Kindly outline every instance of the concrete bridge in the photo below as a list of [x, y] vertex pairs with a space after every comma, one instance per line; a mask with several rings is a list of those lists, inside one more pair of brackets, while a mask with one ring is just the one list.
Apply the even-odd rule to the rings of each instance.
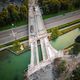
[[[49, 64], [51, 63], [51, 60], [52, 62], [55, 58], [59, 57], [63, 57], [63, 52], [62, 51], [58, 51], [54, 48], [52, 47], [47, 37], [48, 37], [48, 34], [45, 28], [42, 17], [41, 12], [39, 7], [36, 3], [35, 0], [30, 0], [29, 5], [29, 21], [28, 19], [29, 23], [29, 44], [31, 48], [31, 60], [30, 64], [28, 68], [27, 75], [28, 77], [33, 74], [37, 71]], [[38, 44], [38, 40], [39, 42], [41, 47], [42, 55], [42, 61], [39, 61], [39, 55]], [[33, 80], [32, 78], [31, 80]]]

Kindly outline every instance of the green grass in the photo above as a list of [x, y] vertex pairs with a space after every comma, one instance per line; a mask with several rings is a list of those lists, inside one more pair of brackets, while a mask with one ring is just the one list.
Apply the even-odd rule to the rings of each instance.
[[[59, 32], [59, 36], [61, 36], [62, 35], [75, 29], [78, 28], [80, 29], [80, 24], [77, 25], [73, 26], [72, 26], [66, 29], [64, 29], [60, 31]], [[50, 33], [53, 31], [50, 31], [54, 28], [52, 28], [47, 30], [49, 34]], [[59, 28], [59, 30], [60, 30], [60, 29]]]
[[[21, 45], [17, 45], [15, 46], [13, 45], [12, 47], [8, 48], [8, 50], [17, 55], [19, 55], [25, 51], [29, 50], [29, 47], [28, 46], [24, 46], [24, 44], [19, 44]], [[22, 45], [24, 49], [22, 51], [20, 48]]]
[[[15, 28], [18, 27], [23, 26], [21, 25], [26, 25], [27, 23], [27, 21], [21, 21], [14, 23], [15, 24]], [[12, 27], [12, 25], [10, 23], [9, 25], [3, 26], [1, 27], [0, 25], [0, 31], [7, 30], [7, 29], [11, 29]]]
[[56, 13], [52, 14], [43, 15], [43, 19], [47, 19], [55, 16], [61, 15], [65, 15], [65, 13], [72, 12], [77, 10], [79, 9], [72, 9], [74, 10], [70, 10], [60, 11]]
[[27, 21], [22, 21], [18, 22], [15, 24], [17, 28], [17, 25], [19, 28], [19, 26], [27, 24]]
[[78, 24], [78, 25], [70, 27], [66, 29], [59, 31], [62, 33], [60, 35], [64, 34], [73, 30], [77, 28], [80, 28], [80, 24]]
[[61, 15], [65, 15], [65, 13], [69, 12], [67, 11], [62, 11], [60, 12], [52, 14], [44, 15], [43, 14], [43, 19], [47, 19], [55, 16]]

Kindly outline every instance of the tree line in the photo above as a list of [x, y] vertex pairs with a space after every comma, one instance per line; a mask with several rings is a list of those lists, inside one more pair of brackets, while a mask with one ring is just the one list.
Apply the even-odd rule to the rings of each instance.
[[67, 10], [72, 10], [78, 8], [80, 8], [80, 0], [37, 0], [40, 2], [38, 2], [43, 11], [44, 15], [47, 14], [51, 14], [56, 13], [60, 11]]
[[2, 27], [6, 25], [7, 25], [18, 22], [23, 20], [27, 20], [28, 10], [28, 5], [27, 7], [28, 1], [26, 0], [24, 0], [22, 4], [20, 5], [22, 6], [18, 6], [15, 4], [11, 4], [13, 3], [8, 4], [8, 5], [5, 9], [4, 7], [0, 13], [0, 27]]
[[[15, 4], [10, 4], [12, 3], [8, 4], [8, 6], [7, 7], [2, 9], [2, 12], [0, 12], [0, 27], [2, 27], [6, 25], [8, 25], [12, 23], [19, 22], [20, 21], [27, 20], [28, 14], [28, 0], [23, 0], [22, 4], [20, 5], [22, 6], [19, 6]], [[43, 11], [43, 13], [44, 15], [49, 14], [53, 14], [61, 11], [68, 10], [72, 10], [78, 8], [80, 8], [80, 3], [79, 5], [80, 1], [80, 0], [38, 0], [38, 2]], [[1, 0], [5, 3], [7, 0]]]

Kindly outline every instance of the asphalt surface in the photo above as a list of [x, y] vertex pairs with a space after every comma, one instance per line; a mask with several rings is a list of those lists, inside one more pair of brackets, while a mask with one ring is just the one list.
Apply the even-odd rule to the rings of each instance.
[[[77, 11], [66, 13], [65, 15], [61, 15], [54, 17], [44, 20], [45, 28], [49, 28], [57, 26], [63, 24], [70, 22], [75, 20], [80, 19], [80, 10], [77, 10]], [[0, 45], [10, 42], [15, 40], [15, 38], [13, 37], [11, 29], [3, 31], [0, 31]], [[28, 35], [28, 30], [27, 25], [23, 25], [22, 27], [18, 27], [14, 29], [13, 30], [15, 34], [17, 39], [24, 37]]]

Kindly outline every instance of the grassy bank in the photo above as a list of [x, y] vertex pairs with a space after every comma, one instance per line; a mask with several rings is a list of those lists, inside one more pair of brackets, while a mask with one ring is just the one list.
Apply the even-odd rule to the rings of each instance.
[[[2, 48], [8, 46], [13, 45], [14, 41], [8, 43], [1, 45], [0, 44], [0, 48]], [[26, 37], [24, 37], [17, 40], [20, 42], [22, 42], [28, 40], [28, 36]]]
[[63, 28], [68, 27], [77, 23], [80, 23], [80, 19], [73, 21], [66, 24], [65, 24], [58, 26], [58, 29], [62, 29]]
[[77, 28], [80, 28], [80, 24], [78, 24], [78, 25], [70, 27], [66, 29], [60, 31], [61, 34], [59, 35], [62, 35], [73, 30]]
[[47, 19], [53, 17], [61, 15], [65, 15], [66, 13], [71, 12], [78, 10], [79, 10], [79, 8], [75, 8], [77, 9], [69, 10], [59, 11], [59, 12], [52, 14], [43, 15], [43, 19]]
[[[26, 25], [27, 23], [27, 21], [21, 21], [14, 23], [15, 24], [15, 28], [18, 27], [23, 26], [21, 25]], [[10, 25], [3, 26], [1, 27], [0, 25], [0, 31], [1, 31], [13, 28], [12, 25], [13, 24], [8, 24]]]
[[55, 16], [62, 15], [66, 15], [64, 14], [72, 11], [61, 11], [53, 14], [43, 15], [43, 19], [47, 19]]
[[[69, 27], [68, 25], [71, 25], [80, 22], [80, 19], [79, 20], [75, 20], [76, 21], [70, 22], [71, 23], [63, 24], [63, 25], [60, 25], [60, 26], [63, 26], [59, 28], [59, 26], [57, 26], [59, 28], [60, 31], [59, 31], [59, 36], [65, 34], [65, 33], [69, 32], [77, 28], [80, 28], [80, 24], [79, 25], [73, 26], [72, 27]], [[6, 44], [8, 44], [0, 45], [0, 48], [2, 48], [13, 44], [14, 41], [11, 42]], [[22, 42], [28, 40], [28, 36], [27, 37], [23, 37], [24, 38], [18, 39], [19, 42]], [[65, 26], [65, 27], [69, 27], [70, 28], [64, 29], [64, 30], [60, 30], [61, 29]], [[51, 31], [53, 28], [51, 28], [46, 31], [51, 32]], [[64, 26], [63, 25], [64, 25]], [[67, 25], [67, 26], [66, 25]]]
[[[57, 32], [59, 33], [57, 35], [58, 37], [71, 31], [77, 28], [79, 28], [80, 30], [80, 24], [74, 26], [72, 26], [68, 28], [61, 30], [59, 29]], [[53, 28], [52, 28], [47, 31], [50, 33], [52, 33], [52, 29], [55, 29]], [[52, 36], [53, 36], [53, 35], [52, 34]]]

